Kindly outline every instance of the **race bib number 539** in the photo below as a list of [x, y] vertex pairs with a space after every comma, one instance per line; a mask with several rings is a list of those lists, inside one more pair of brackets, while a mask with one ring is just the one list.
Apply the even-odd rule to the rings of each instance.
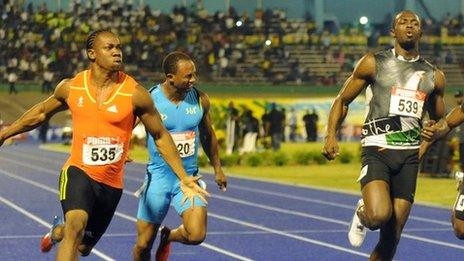
[[121, 159], [123, 152], [123, 144], [116, 142], [114, 138], [104, 137], [97, 137], [99, 138], [92, 137], [88, 137], [85, 142], [83, 146], [83, 163], [87, 165], [104, 165], [113, 163], [117, 162]]
[[395, 115], [406, 116], [418, 118], [422, 118], [423, 107], [427, 94], [424, 92], [416, 90], [412, 90], [393, 87], [392, 89], [391, 96], [389, 113]]

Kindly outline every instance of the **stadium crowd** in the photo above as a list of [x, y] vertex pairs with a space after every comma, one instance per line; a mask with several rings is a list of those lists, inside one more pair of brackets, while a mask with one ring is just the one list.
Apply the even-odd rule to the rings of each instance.
[[[251, 83], [300, 84], [304, 83], [332, 85], [338, 83], [341, 73], [351, 71], [361, 52], [352, 51], [349, 45], [366, 44], [375, 49], [383, 35], [388, 35], [391, 17], [385, 17], [385, 22], [371, 27], [327, 24], [320, 30], [311, 19], [288, 19], [283, 10], [258, 10], [252, 15], [246, 13], [238, 14], [233, 7], [227, 12], [218, 12], [211, 14], [194, 6], [174, 8], [171, 13], [163, 13], [146, 6], [135, 6], [132, 1], [85, 1], [73, 0], [66, 10], [51, 11], [43, 2], [35, 6], [14, 1], [2, 0], [0, 4], [0, 72], [3, 82], [10, 84], [10, 93], [16, 93], [15, 84], [23, 81], [42, 82], [42, 92], [50, 92], [51, 84], [86, 67], [84, 41], [90, 31], [102, 28], [110, 28], [119, 34], [124, 45], [126, 71], [134, 75], [141, 81], [152, 81], [161, 77], [159, 70], [161, 57], [174, 50], [183, 50], [196, 59], [203, 80], [219, 82], [239, 78]], [[435, 35], [461, 35], [463, 28], [463, 15], [455, 17], [448, 15], [438, 24], [428, 19], [424, 20], [425, 33]], [[440, 42], [433, 45], [423, 44], [424, 48], [433, 48], [435, 61], [439, 64], [460, 62], [451, 50], [442, 51]], [[314, 64], [328, 64], [331, 68], [319, 67]], [[304, 50], [295, 51], [294, 45], [302, 46]], [[310, 65], [306, 60], [311, 60], [311, 54], [316, 57]], [[307, 51], [311, 53], [304, 58]]]

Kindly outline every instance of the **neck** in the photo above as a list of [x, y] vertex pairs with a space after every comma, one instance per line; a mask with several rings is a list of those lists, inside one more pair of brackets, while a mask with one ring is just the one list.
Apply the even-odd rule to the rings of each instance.
[[174, 102], [178, 102], [183, 101], [186, 95], [186, 92], [178, 89], [176, 88], [172, 85], [166, 80], [161, 86], [163, 91], [168, 99]]
[[395, 46], [394, 47], [396, 54], [400, 55], [406, 59], [408, 60], [416, 58], [418, 55], [419, 57], [418, 45], [416, 42], [412, 48], [405, 48], [402, 46], [397, 42], [395, 42]]
[[119, 71], [111, 71], [104, 69], [94, 63], [91, 65], [90, 72], [91, 70], [90, 78], [91, 82], [98, 88], [103, 88], [110, 87], [112, 84], [117, 82], [118, 80], [119, 75]]

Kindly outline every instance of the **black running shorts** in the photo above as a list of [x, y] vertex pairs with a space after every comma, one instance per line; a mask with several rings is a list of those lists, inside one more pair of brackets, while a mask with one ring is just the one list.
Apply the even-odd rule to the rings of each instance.
[[74, 166], [70, 166], [62, 170], [59, 183], [60, 200], [64, 214], [71, 210], [79, 209], [86, 211], [89, 217], [82, 243], [88, 246], [94, 246], [98, 241], [106, 230], [113, 216], [122, 194], [122, 189], [115, 188], [96, 181], [92, 179], [82, 170]]
[[383, 180], [389, 184], [391, 194], [392, 198], [401, 198], [413, 203], [419, 166], [418, 149], [404, 150], [398, 150], [381, 148], [376, 146], [370, 146], [368, 147], [363, 147], [361, 155], [362, 167], [359, 179], [362, 187], [374, 180]]

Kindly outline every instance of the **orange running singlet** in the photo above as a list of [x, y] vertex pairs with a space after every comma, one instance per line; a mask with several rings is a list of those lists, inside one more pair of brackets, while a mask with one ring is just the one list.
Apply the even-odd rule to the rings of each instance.
[[86, 173], [94, 180], [116, 188], [123, 188], [123, 176], [124, 166], [135, 117], [133, 113], [132, 95], [138, 83], [131, 77], [123, 72], [119, 72], [118, 84], [108, 99], [99, 106], [89, 90], [90, 70], [86, 70], [77, 74], [69, 83], [70, 89], [67, 104], [71, 112], [73, 125], [73, 132], [71, 154], [64, 167], [71, 165], [75, 166], [81, 169]]

